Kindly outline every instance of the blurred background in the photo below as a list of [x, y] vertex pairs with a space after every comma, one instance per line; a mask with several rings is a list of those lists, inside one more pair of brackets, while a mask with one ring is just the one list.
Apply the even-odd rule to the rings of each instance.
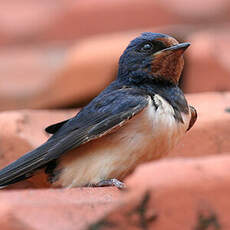
[[194, 93], [206, 91], [225, 91], [230, 90], [230, 0], [185, 1], [179, 0], [163, 0], [159, 1], [147, 0], [47, 0], [0, 0], [0, 110], [9, 110], [30, 108], [43, 109], [71, 108], [84, 105], [116, 77], [118, 59], [130, 40], [141, 33], [146, 31], [166, 33], [175, 37], [180, 41], [188, 41], [192, 44], [186, 53], [186, 63], [182, 79], [180, 83], [185, 93]]

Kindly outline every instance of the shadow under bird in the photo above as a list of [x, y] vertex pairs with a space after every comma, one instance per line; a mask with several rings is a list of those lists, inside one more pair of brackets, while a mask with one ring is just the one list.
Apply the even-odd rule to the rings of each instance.
[[173, 38], [164, 34], [147, 32], [132, 40], [120, 58], [117, 78], [73, 118], [47, 127], [46, 131], [52, 135], [44, 144], [23, 156], [0, 171], [0, 186], [5, 186], [31, 177], [42, 170], [47, 176], [47, 180], [55, 187], [102, 186], [108, 186], [112, 185], [122, 189], [125, 185], [121, 181], [141, 163], [157, 159], [165, 155], [194, 124], [197, 116], [196, 111], [193, 107], [188, 105], [183, 93], [177, 85], [184, 65], [183, 54], [190, 44], [186, 43], [179, 43]]

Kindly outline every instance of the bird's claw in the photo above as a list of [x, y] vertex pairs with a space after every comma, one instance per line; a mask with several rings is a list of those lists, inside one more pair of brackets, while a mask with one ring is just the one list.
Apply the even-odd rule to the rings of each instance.
[[126, 187], [125, 183], [122, 182], [116, 179], [106, 179], [108, 180], [103, 180], [95, 184], [94, 186], [97, 187], [113, 186], [117, 187], [118, 189], [122, 189], [126, 188]]

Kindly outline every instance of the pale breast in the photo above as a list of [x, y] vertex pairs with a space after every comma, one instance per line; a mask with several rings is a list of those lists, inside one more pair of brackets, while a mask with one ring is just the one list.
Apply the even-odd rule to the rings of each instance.
[[57, 186], [73, 187], [96, 183], [102, 180], [113, 178], [122, 179], [140, 163], [156, 159], [167, 153], [178, 141], [185, 133], [189, 125], [190, 115], [181, 114], [184, 122], [183, 124], [175, 120], [174, 115], [174, 111], [171, 105], [159, 95], [155, 95], [154, 100], [154, 104], [150, 96], [148, 106], [141, 112], [135, 116], [119, 129], [112, 133], [90, 142], [77, 148], [66, 154], [61, 158], [57, 170], [61, 171], [58, 180], [53, 184]]

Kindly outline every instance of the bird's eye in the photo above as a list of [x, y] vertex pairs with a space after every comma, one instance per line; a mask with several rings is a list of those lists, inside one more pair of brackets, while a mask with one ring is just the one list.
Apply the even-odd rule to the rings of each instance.
[[146, 52], [148, 52], [152, 50], [153, 46], [151, 43], [146, 43], [141, 47], [141, 51]]

